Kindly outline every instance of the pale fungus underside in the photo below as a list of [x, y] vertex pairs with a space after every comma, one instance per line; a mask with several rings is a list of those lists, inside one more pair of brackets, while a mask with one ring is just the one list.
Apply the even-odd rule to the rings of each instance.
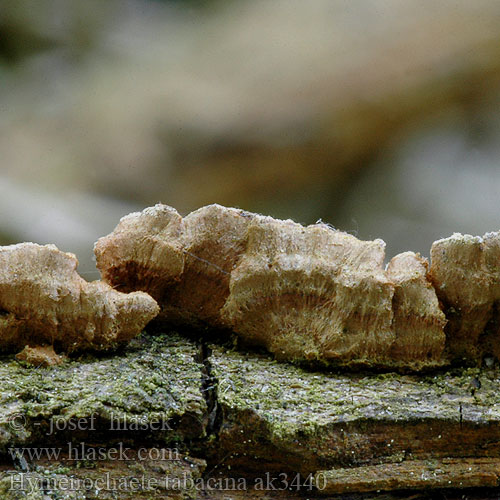
[[140, 290], [150, 293], [162, 307], [159, 319], [169, 324], [232, 330], [244, 343], [265, 346], [277, 359], [320, 365], [417, 371], [442, 367], [453, 363], [477, 364], [486, 356], [498, 357], [500, 353], [496, 303], [500, 297], [500, 233], [489, 233], [483, 238], [457, 235], [435, 242], [431, 248], [432, 264], [412, 251], [397, 255], [384, 268], [385, 244], [381, 240], [363, 241], [323, 224], [304, 226], [289, 220], [284, 221], [217, 205], [204, 207], [182, 218], [172, 207], [157, 205], [123, 217], [113, 233], [100, 239], [95, 246], [96, 260], [104, 281], [125, 292]]
[[76, 270], [78, 262], [73, 254], [62, 252], [52, 245], [39, 245], [32, 243], [23, 243], [0, 248], [0, 351], [17, 350], [30, 346], [19, 355], [23, 358], [50, 364], [60, 362], [53, 351], [53, 347], [66, 352], [78, 351], [84, 349], [103, 350], [128, 341], [142, 331], [143, 327], [158, 314], [158, 304], [145, 292], [121, 293], [102, 281], [88, 282], [78, 275]]

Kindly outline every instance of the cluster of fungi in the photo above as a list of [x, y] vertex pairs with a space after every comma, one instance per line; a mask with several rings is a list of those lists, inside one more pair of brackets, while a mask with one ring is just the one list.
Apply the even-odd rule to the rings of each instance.
[[77, 258], [52, 246], [29, 243], [0, 247], [0, 350], [22, 350], [19, 356], [26, 359], [43, 354], [44, 359], [61, 359], [53, 352], [68, 353], [87, 349], [104, 350], [132, 339], [152, 320], [174, 326], [202, 327], [206, 335], [221, 329], [233, 331], [245, 344], [263, 346], [279, 360], [339, 367], [420, 371], [459, 363], [475, 365], [485, 357], [500, 357], [500, 336], [497, 304], [500, 297], [500, 233], [489, 233], [481, 238], [458, 234], [436, 241], [431, 248], [431, 263], [413, 251], [397, 255], [385, 266], [385, 243], [381, 240], [365, 241], [321, 223], [305, 227], [290, 220], [278, 220], [236, 209], [210, 204], [182, 218], [174, 208], [160, 204], [122, 218], [115, 230], [95, 243], [96, 262], [103, 279], [88, 283], [77, 274]]

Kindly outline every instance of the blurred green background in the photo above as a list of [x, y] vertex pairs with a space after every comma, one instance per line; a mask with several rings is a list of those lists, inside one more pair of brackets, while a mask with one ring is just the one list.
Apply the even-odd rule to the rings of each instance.
[[51, 242], [79, 256], [81, 273], [88, 279], [98, 278], [92, 258], [92, 242], [113, 229], [122, 215], [162, 201], [184, 213], [213, 202], [308, 223], [322, 220], [365, 239], [382, 238], [387, 242], [387, 257], [409, 249], [428, 255], [431, 242], [456, 231], [477, 234], [500, 229], [500, 3], [496, 0], [406, 0], [219, 0], [207, 1], [67, 0], [5, 0], [0, 3], [0, 245], [22, 241]]

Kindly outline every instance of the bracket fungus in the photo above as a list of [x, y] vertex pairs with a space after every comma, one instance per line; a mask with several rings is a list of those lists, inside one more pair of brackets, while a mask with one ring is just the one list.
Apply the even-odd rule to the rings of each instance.
[[[323, 224], [304, 227], [289, 221], [263, 220], [257, 219], [248, 228], [246, 250], [231, 276], [230, 293], [222, 312], [235, 331], [248, 341], [265, 346], [279, 358], [301, 361], [332, 362], [339, 365], [418, 369], [440, 365], [445, 342], [443, 330], [445, 321], [434, 293], [431, 302], [426, 301], [428, 294], [433, 295], [423, 273], [418, 274], [410, 267], [401, 269], [394, 279], [383, 268], [385, 243], [381, 240], [363, 242], [351, 235], [334, 230]], [[413, 320], [410, 325], [398, 320], [409, 312], [404, 295], [412, 295]], [[419, 259], [414, 253], [406, 257], [419, 263]], [[427, 313], [435, 319], [435, 324], [429, 325]]]
[[426, 260], [411, 252], [396, 256], [384, 270], [385, 243], [381, 240], [363, 241], [323, 224], [317, 224], [305, 227], [290, 220], [283, 221], [217, 205], [206, 206], [183, 218], [171, 207], [160, 204], [122, 218], [114, 232], [98, 241], [95, 246], [97, 265], [105, 281], [122, 291], [142, 290], [151, 294], [162, 307], [161, 319], [174, 324], [205, 325], [214, 328], [230, 328], [246, 342], [264, 346], [278, 358], [292, 361], [362, 367], [420, 370], [444, 365], [448, 362], [445, 352], [446, 337], [444, 331], [446, 319], [441, 309], [434, 289], [428, 280]]
[[101, 281], [87, 282], [76, 271], [78, 262], [74, 254], [61, 252], [53, 245], [40, 245], [32, 243], [23, 243], [15, 245], [0, 247], [0, 350], [18, 350], [26, 347], [51, 346], [67, 352], [89, 349], [105, 349], [121, 342], [127, 341], [139, 333], [144, 327], [159, 311], [158, 305], [150, 296], [142, 292], [126, 294], [113, 289], [110, 285]]
[[500, 357], [500, 315], [498, 307], [500, 299], [500, 232], [492, 232], [480, 237], [455, 233], [450, 237], [434, 242], [431, 249], [431, 261], [430, 276], [440, 300], [443, 304], [449, 321], [447, 328], [448, 337], [453, 340], [449, 345], [450, 354], [453, 359], [470, 363], [484, 356]]
[[228, 327], [220, 313], [229, 293], [229, 284], [231, 273], [245, 248], [248, 223], [254, 216], [240, 210], [213, 205], [198, 210], [183, 218], [173, 208], [159, 204], [138, 213], [132, 213], [122, 218], [113, 233], [98, 240], [94, 247], [98, 267], [104, 280], [119, 290], [127, 292], [142, 290], [154, 297], [161, 306], [160, 318], [174, 324], [209, 325], [215, 327]]

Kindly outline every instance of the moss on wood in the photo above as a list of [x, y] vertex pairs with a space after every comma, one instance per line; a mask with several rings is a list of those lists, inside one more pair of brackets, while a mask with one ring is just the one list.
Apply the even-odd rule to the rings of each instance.
[[[171, 333], [155, 337], [144, 335], [130, 343], [121, 353], [97, 357], [88, 354], [76, 359], [72, 359], [62, 365], [48, 368], [34, 368], [17, 361], [11, 356], [4, 356], [0, 362], [0, 379], [2, 383], [0, 394], [0, 450], [5, 452], [7, 447], [46, 441], [50, 430], [59, 428], [62, 432], [54, 436], [62, 440], [77, 439], [79, 435], [88, 436], [90, 426], [95, 436], [105, 435], [107, 439], [113, 438], [108, 433], [112, 421], [117, 423], [113, 428], [132, 429], [142, 423], [147, 427], [148, 422], [163, 429], [154, 436], [166, 442], [203, 437], [205, 433], [206, 402], [201, 388], [202, 366], [199, 362], [199, 349], [197, 345]], [[144, 439], [148, 433], [143, 431]]]

